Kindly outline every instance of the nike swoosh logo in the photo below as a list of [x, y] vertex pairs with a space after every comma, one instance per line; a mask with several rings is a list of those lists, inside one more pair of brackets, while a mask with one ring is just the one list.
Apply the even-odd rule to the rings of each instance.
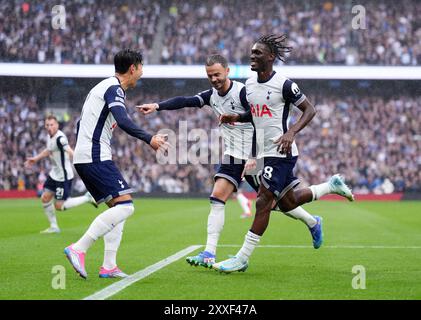
[[245, 94], [248, 96], [254, 93], [252, 92], [250, 93]]

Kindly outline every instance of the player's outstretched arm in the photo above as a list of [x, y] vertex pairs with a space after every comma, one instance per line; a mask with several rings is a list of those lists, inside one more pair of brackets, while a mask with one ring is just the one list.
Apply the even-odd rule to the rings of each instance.
[[26, 167], [30, 167], [37, 162], [42, 159], [48, 157], [50, 153], [48, 149], [44, 149], [42, 152], [37, 155], [36, 156], [27, 158], [25, 162], [24, 161], [24, 166]]
[[185, 96], [178, 96], [158, 103], [146, 104], [140, 105], [135, 107], [139, 110], [138, 111], [146, 115], [156, 111], [169, 110], [175, 110], [183, 108], [195, 107], [200, 108], [203, 106], [199, 97], [197, 96], [183, 97]]
[[155, 112], [159, 107], [160, 106], [156, 103], [153, 103], [149, 104], [144, 104], [136, 106], [137, 110], [143, 114], [146, 115]]
[[152, 135], [143, 130], [136, 125], [129, 117], [127, 113], [125, 108], [121, 106], [114, 106], [110, 108], [110, 110], [116, 121], [118, 126], [124, 131], [128, 134], [141, 140], [149, 144], [150, 144], [152, 139]]

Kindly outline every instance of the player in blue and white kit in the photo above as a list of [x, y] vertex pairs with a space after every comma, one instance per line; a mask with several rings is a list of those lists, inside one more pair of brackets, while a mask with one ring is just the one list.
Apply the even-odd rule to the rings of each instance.
[[77, 140], [74, 155], [74, 164], [77, 171], [89, 191], [98, 203], [105, 202], [109, 208], [98, 216], [92, 223], [86, 233], [75, 243], [65, 248], [66, 256], [78, 274], [83, 278], [87, 278], [85, 267], [85, 253], [98, 238], [104, 236], [104, 261], [99, 274], [101, 278], [127, 277], [116, 265], [117, 252], [121, 241], [124, 224], [127, 218], [133, 214], [134, 208], [131, 195], [133, 191], [125, 180], [112, 160], [110, 141], [114, 130], [117, 125], [128, 134], [147, 143], [155, 150], [168, 148], [165, 135], [157, 135], [153, 136], [141, 129], [129, 118], [125, 104], [126, 90], [135, 87], [143, 72], [143, 59], [140, 53], [127, 49], [119, 52], [114, 56], [115, 75], [100, 82], [89, 93], [84, 103], [77, 131]]
[[[294, 189], [300, 181], [293, 174], [293, 169], [298, 157], [298, 151], [295, 142], [295, 135], [309, 123], [316, 113], [315, 109], [295, 83], [273, 70], [273, 64], [276, 58], [283, 60], [285, 53], [291, 49], [285, 45], [286, 36], [267, 35], [262, 37], [253, 45], [250, 58], [252, 70], [257, 72], [257, 76], [253, 76], [246, 81], [247, 98], [251, 108], [250, 112], [240, 115], [223, 115], [220, 119], [221, 123], [253, 121], [255, 125], [257, 135], [256, 142], [262, 141], [264, 146], [258, 145], [258, 158], [263, 159], [263, 167], [258, 196], [256, 203], [256, 214], [251, 228], [246, 235], [243, 246], [234, 257], [213, 265], [214, 269], [224, 272], [245, 271], [248, 266], [248, 259], [268, 226], [270, 213], [274, 203], [284, 212], [288, 212], [303, 204], [319, 199], [323, 195], [333, 193], [354, 200], [352, 193], [339, 175], [332, 176], [328, 182], [300, 189]], [[292, 106], [299, 108], [302, 112], [300, 119], [290, 127], [288, 123], [289, 113]]]
[[90, 202], [95, 206], [97, 206], [89, 192], [82, 196], [76, 197], [70, 197], [72, 184], [74, 175], [70, 159], [73, 155], [73, 150], [68, 143], [67, 137], [59, 128], [59, 124], [55, 116], [49, 114], [45, 121], [45, 127], [48, 133], [47, 143], [47, 147], [37, 155], [28, 158], [25, 162], [25, 167], [30, 167], [37, 162], [44, 158], [49, 157], [51, 161], [51, 169], [44, 184], [44, 188], [41, 199], [45, 213], [50, 223], [50, 227], [40, 232], [45, 234], [52, 233], [59, 233], [60, 229], [58, 225], [55, 210], [63, 211], [82, 204]]
[[[214, 178], [215, 182], [210, 198], [211, 209], [208, 217], [207, 232], [207, 240], [205, 250], [194, 256], [185, 258], [189, 264], [209, 267], [215, 262], [218, 240], [224, 225], [225, 215], [225, 204], [233, 192], [237, 191], [242, 179], [247, 159], [255, 155], [252, 149], [254, 130], [252, 122], [225, 123], [221, 125], [224, 143], [224, 158]], [[201, 108], [209, 105], [218, 117], [226, 113], [240, 115], [250, 110], [246, 97], [246, 91], [243, 84], [228, 78], [229, 70], [227, 60], [222, 56], [217, 54], [207, 57], [205, 65], [207, 75], [212, 88], [194, 96], [186, 97], [179, 96], [159, 103], [142, 105], [137, 108], [145, 115], [155, 111], [172, 110], [183, 108]], [[307, 222], [309, 227], [315, 227], [318, 221], [309, 214], [303, 215], [299, 207], [288, 215]], [[316, 237], [321, 237], [321, 229], [317, 227], [310, 230]], [[253, 177], [245, 177], [249, 181]]]

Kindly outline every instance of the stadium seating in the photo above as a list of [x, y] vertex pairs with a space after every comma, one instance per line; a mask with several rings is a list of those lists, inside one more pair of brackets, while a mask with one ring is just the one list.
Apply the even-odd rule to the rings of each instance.
[[[301, 155], [297, 165], [297, 175], [305, 185], [317, 183], [325, 179], [332, 173], [340, 172], [345, 174], [354, 190], [359, 193], [383, 193], [421, 190], [421, 181], [419, 155], [421, 140], [419, 135], [418, 108], [421, 103], [421, 97], [398, 96], [390, 99], [377, 96], [346, 95], [338, 97], [332, 96], [323, 96], [309, 93], [310, 100], [315, 101], [318, 114], [308, 128], [299, 133], [297, 141]], [[17, 189], [20, 183], [27, 189], [34, 189], [42, 184], [48, 173], [48, 161], [39, 162], [33, 169], [23, 169], [24, 158], [42, 150], [45, 146], [46, 131], [43, 127], [43, 110], [34, 95], [19, 94], [6, 94], [0, 98], [0, 125], [2, 129], [0, 133], [0, 173], [0, 190]], [[162, 165], [158, 164], [155, 155], [148, 146], [124, 134], [117, 129], [114, 135], [113, 149], [115, 161], [122, 170], [127, 181], [137, 190], [143, 192], [163, 191], [173, 193], [210, 192], [216, 165], [210, 164], [184, 164]], [[179, 135], [179, 121], [187, 120], [186, 125], [189, 130], [199, 128], [207, 130], [219, 127], [215, 117], [209, 107], [201, 110], [181, 110], [156, 114], [145, 117], [135, 113], [131, 116], [144, 129], [154, 133], [162, 129], [170, 129]], [[68, 135], [71, 147], [75, 145], [75, 124], [80, 111], [75, 111], [70, 116], [70, 120], [62, 125], [62, 130]], [[142, 101], [158, 101], [160, 97], [142, 95]], [[131, 106], [139, 102], [139, 97], [133, 97], [126, 103]], [[189, 141], [188, 149], [194, 143]], [[209, 154], [216, 151], [214, 146]]]
[[232, 63], [247, 64], [250, 47], [260, 35], [270, 33], [287, 33], [294, 51], [288, 60], [288, 64], [341, 65], [418, 65], [421, 59], [421, 29], [417, 20], [421, 11], [421, 3], [416, 0], [401, 0], [359, 1], [365, 8], [367, 25], [365, 30], [351, 28], [353, 16], [351, 1], [325, 0], [310, 1], [298, 0], [276, 1], [262, 0], [257, 7], [253, 0], [211, 1], [175, 1], [131, 0], [123, 3], [117, 0], [66, 2], [66, 29], [58, 30], [51, 29], [51, 8], [57, 3], [51, 0], [26, 2], [0, 0], [0, 62], [18, 62], [94, 64], [112, 63], [112, 56], [122, 47], [142, 48], [147, 62], [166, 64], [202, 64], [207, 54], [221, 51]]

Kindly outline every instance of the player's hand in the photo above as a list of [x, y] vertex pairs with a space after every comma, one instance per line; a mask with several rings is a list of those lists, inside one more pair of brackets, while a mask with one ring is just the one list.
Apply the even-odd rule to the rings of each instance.
[[278, 145], [277, 150], [279, 152], [282, 154], [286, 154], [285, 155], [291, 152], [292, 143], [293, 143], [295, 137], [295, 133], [291, 131], [287, 131], [286, 133], [274, 141], [274, 144]]
[[223, 114], [219, 116], [219, 125], [221, 125], [223, 123], [228, 123], [233, 125], [233, 124], [239, 120], [240, 116], [237, 114]]
[[29, 158], [28, 157], [24, 163], [24, 166], [28, 168], [35, 164], [36, 162], [35, 158], [33, 157]]
[[151, 104], [145, 104], [137, 106], [135, 107], [139, 110], [138, 111], [145, 115], [155, 112], [158, 108], [158, 104], [157, 103], [153, 103]]
[[243, 178], [246, 174], [247, 172], [255, 170], [257, 165], [256, 159], [248, 159], [245, 164], [244, 169], [241, 176]]
[[168, 140], [168, 135], [166, 134], [157, 134], [152, 137], [150, 144], [151, 147], [156, 151], [159, 149], [165, 152], [166, 151], [167, 151], [170, 146], [170, 145], [167, 140]]

